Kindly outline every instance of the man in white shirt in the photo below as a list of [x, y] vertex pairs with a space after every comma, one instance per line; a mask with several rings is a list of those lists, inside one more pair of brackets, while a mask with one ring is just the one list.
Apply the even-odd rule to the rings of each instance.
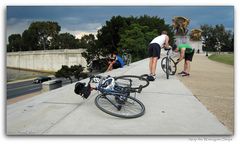
[[150, 74], [149, 76], [153, 78], [153, 80], [155, 79], [156, 75], [156, 68], [158, 59], [160, 59], [161, 48], [165, 47], [168, 48], [169, 46], [169, 38], [166, 31], [162, 31], [162, 34], [161, 35], [154, 38], [150, 43], [148, 49], [149, 56], [150, 58], [149, 66]]

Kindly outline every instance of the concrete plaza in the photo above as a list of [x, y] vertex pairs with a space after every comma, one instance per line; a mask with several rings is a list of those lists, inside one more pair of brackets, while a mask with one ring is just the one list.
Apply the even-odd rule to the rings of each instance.
[[[99, 110], [94, 104], [94, 100], [98, 93], [94, 91], [89, 98], [85, 100], [75, 94], [73, 90], [75, 84], [71, 84], [55, 90], [50, 91], [28, 99], [6, 106], [6, 131], [7, 135], [232, 135], [232, 133], [211, 113], [204, 106], [192, 93], [186, 86], [182, 84], [176, 76], [172, 76], [168, 80], [160, 67], [160, 61], [158, 64], [158, 72], [156, 80], [150, 83], [148, 87], [144, 89], [137, 97], [145, 106], [146, 110], [144, 115], [138, 118], [132, 119], [124, 119], [111, 116]], [[123, 68], [101, 74], [115, 76], [131, 74], [132, 75], [140, 75], [148, 73], [148, 59], [144, 59]]]

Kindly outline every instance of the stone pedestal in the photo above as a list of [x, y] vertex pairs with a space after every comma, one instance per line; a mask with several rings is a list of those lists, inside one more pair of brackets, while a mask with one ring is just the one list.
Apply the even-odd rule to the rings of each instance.
[[190, 36], [174, 36], [175, 40], [175, 44], [178, 45], [183, 43], [187, 43], [191, 45], [190, 46], [195, 49], [195, 52], [197, 52], [198, 48], [200, 53], [204, 53], [202, 49], [202, 41], [192, 41], [190, 40]]

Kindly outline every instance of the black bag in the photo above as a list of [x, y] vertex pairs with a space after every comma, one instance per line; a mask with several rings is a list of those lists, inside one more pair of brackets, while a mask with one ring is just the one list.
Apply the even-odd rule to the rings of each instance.
[[79, 95], [82, 96], [82, 97], [87, 99], [88, 97], [91, 93], [91, 88], [89, 83], [86, 87], [85, 84], [86, 83], [84, 83], [79, 82], [75, 84], [74, 92]]

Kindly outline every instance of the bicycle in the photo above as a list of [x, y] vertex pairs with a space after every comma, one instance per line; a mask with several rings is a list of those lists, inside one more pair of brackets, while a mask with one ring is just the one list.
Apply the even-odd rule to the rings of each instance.
[[[144, 78], [139, 76], [129, 75], [125, 75], [123, 76], [115, 77], [107, 76], [109, 77], [95, 76], [91, 76], [86, 87], [85, 85], [87, 84], [78, 82], [75, 86], [75, 93], [79, 94], [85, 98], [89, 98], [88, 97], [93, 89], [94, 90], [101, 92], [100, 93], [95, 99], [95, 105], [102, 111], [110, 115], [123, 118], [136, 118], [142, 116], [145, 112], [145, 107], [143, 103], [137, 99], [136, 98], [136, 93], [141, 93], [142, 89], [148, 86], [149, 84], [148, 80]], [[96, 83], [97, 86], [93, 87], [90, 84], [91, 82]], [[131, 93], [135, 93], [134, 97], [130, 96]]]
[[171, 49], [171, 48], [165, 48], [163, 49], [167, 51], [167, 55], [161, 60], [161, 66], [163, 70], [166, 74], [166, 78], [169, 79], [169, 75], [175, 75], [175, 74], [177, 70], [176, 62], [171, 58], [171, 56], [170, 52], [172, 52]]
[[93, 70], [101, 71], [105, 71], [107, 69], [108, 63], [108, 58], [104, 58], [100, 59], [95, 59], [97, 60], [94, 59], [90, 60], [90, 61], [87, 65], [87, 69], [90, 73], [94, 71]]
[[128, 65], [129, 67], [129, 65], [132, 61], [132, 57], [130, 53], [125, 53], [127, 52], [123, 53], [122, 57], [125, 64], [126, 65]]

